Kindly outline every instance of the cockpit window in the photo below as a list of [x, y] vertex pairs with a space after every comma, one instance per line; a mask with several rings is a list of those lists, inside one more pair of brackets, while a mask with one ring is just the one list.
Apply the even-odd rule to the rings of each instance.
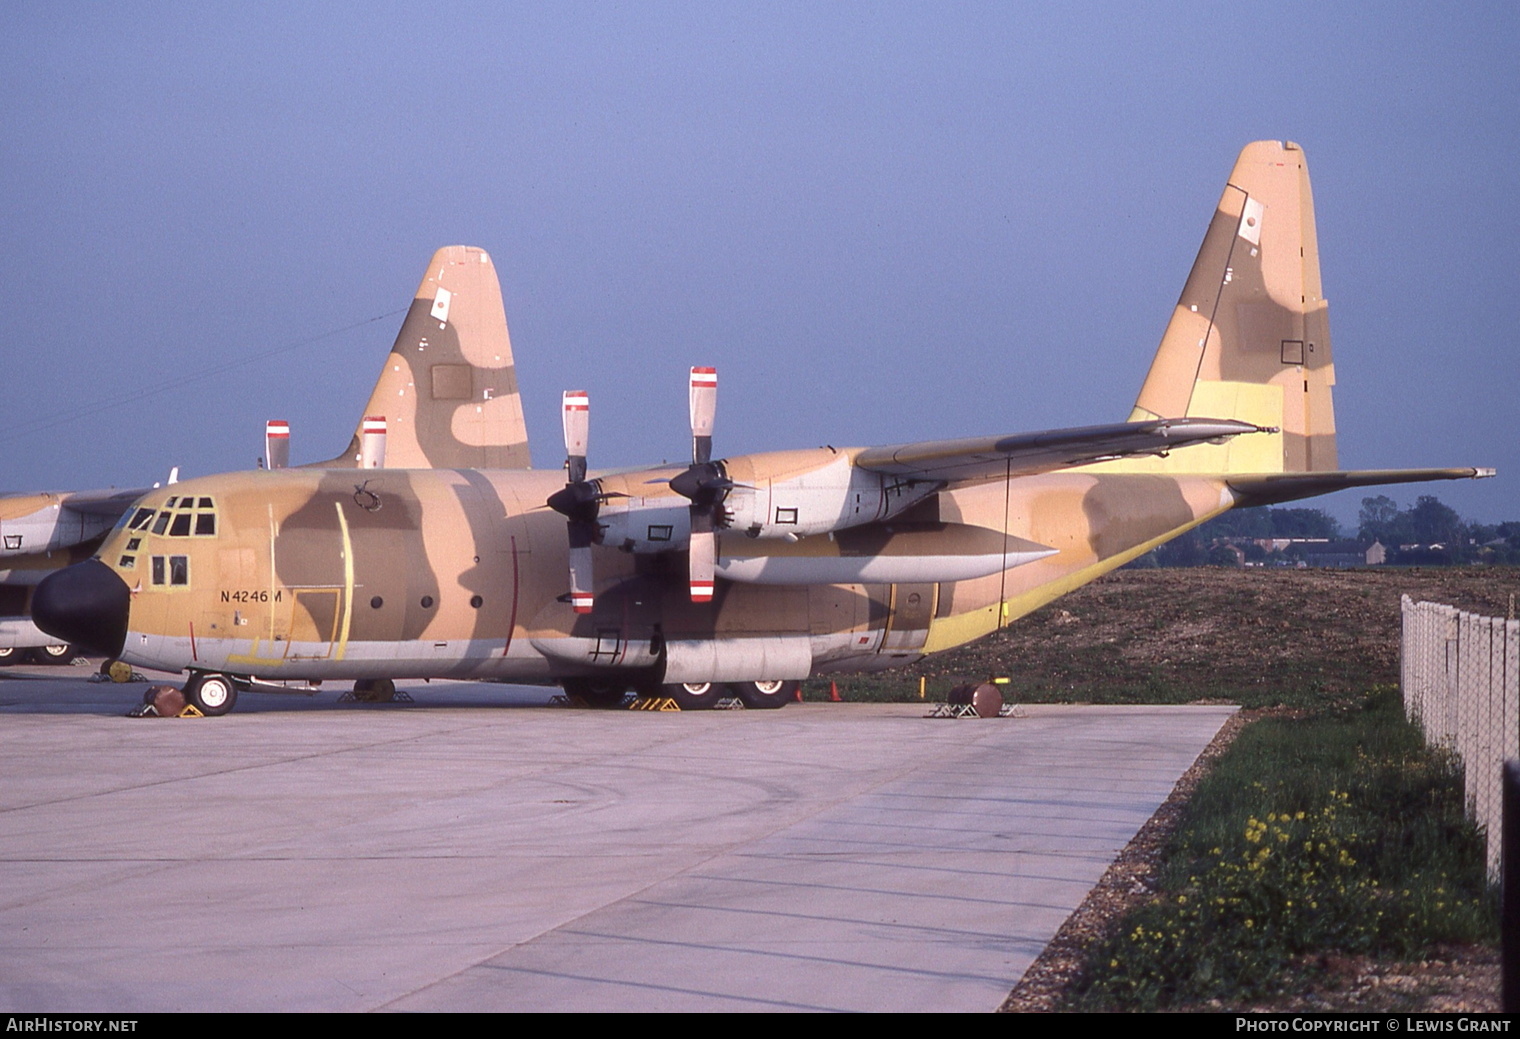
[[150, 509], [140, 509], [129, 525], [133, 529], [144, 529], [151, 521], [151, 533], [158, 536], [181, 537], [215, 537], [217, 530], [217, 523], [214, 499], [208, 496], [176, 496], [168, 499], [161, 510], [156, 513]]

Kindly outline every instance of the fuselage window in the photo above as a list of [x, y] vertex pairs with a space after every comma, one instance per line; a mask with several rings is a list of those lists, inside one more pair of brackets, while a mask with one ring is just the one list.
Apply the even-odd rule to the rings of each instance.
[[166, 576], [165, 557], [161, 556], [151, 556], [151, 583], [155, 585], [164, 585]]
[[182, 537], [189, 536], [191, 525], [191, 513], [186, 512], [176, 513], [169, 533], [171, 537]]
[[188, 557], [181, 555], [169, 556], [169, 570], [170, 584], [177, 586], [188, 586]]
[[[196, 515], [195, 528], [195, 534], [199, 536], [213, 536], [216, 532], [216, 518], [214, 513], [208, 512], [201, 512]], [[202, 499], [203, 504], [210, 499]]]
[[123, 569], [130, 569], [135, 567], [135, 556], [131, 555], [122, 555], [119, 560], [118, 566]]
[[139, 508], [133, 516], [129, 525], [130, 529], [135, 530], [142, 530], [148, 523], [154, 514], [154, 510], [150, 508]]
[[173, 514], [167, 511], [160, 512], [152, 527], [152, 533], [155, 535], [163, 535]]

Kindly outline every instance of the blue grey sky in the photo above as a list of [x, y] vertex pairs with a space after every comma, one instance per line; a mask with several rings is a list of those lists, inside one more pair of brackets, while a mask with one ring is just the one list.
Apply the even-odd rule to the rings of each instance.
[[[252, 465], [267, 417], [291, 420], [295, 462], [332, 456], [346, 443], [432, 250], [455, 242], [488, 248], [501, 275], [536, 467], [560, 465], [559, 392], [582, 387], [593, 395], [592, 466], [623, 466], [686, 456], [685, 368], [714, 363], [721, 373], [717, 453], [987, 435], [1126, 418], [1238, 149], [1255, 138], [1298, 140], [1310, 160], [1335, 354], [1341, 465], [1353, 468], [1491, 464], [1499, 479], [1433, 488], [1466, 517], [1520, 520], [1520, 369], [1515, 348], [1520, 276], [1502, 243], [1520, 238], [1514, 171], [1520, 156], [1520, 9], [1513, 4], [398, 4], [50, 4], [0, 10], [1, 276], [13, 300], [0, 357], [0, 487], [13, 490], [131, 485]], [[1363, 491], [1321, 501], [1350, 521]], [[1402, 505], [1425, 489], [1392, 489]]]

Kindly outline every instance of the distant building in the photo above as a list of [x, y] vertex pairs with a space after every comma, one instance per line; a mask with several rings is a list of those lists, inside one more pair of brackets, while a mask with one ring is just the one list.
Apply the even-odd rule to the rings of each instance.
[[1365, 546], [1355, 541], [1316, 541], [1294, 542], [1292, 551], [1309, 567], [1342, 568], [1381, 565], [1386, 562], [1386, 549], [1377, 540], [1370, 546]]

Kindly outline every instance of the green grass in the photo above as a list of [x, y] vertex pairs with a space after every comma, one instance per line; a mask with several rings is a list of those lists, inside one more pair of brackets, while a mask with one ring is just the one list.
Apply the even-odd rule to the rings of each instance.
[[1303, 715], [1262, 719], [1247, 727], [1197, 790], [1166, 852], [1161, 895], [1123, 921], [1115, 937], [1095, 950], [1068, 1003], [1074, 1009], [1150, 1009], [1217, 999], [1230, 1003], [1312, 985], [1318, 954], [1332, 952], [1406, 958], [1447, 942], [1495, 942], [1498, 906], [1484, 882], [1482, 836], [1463, 818], [1461, 780], [1448, 758], [1425, 748], [1417, 731], [1404, 720], [1397, 690], [1381, 689], [1354, 703], [1341, 702]]

